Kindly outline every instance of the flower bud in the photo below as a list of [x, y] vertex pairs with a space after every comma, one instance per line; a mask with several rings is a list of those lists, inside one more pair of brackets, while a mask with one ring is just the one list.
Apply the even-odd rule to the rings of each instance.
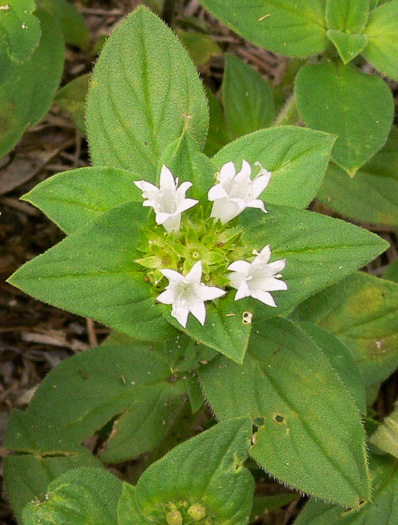
[[190, 517], [195, 521], [199, 521], [205, 517], [206, 515], [206, 508], [203, 506], [199, 504], [195, 504], [191, 506], [190, 506], [187, 512]]
[[183, 525], [183, 518], [181, 513], [176, 509], [174, 509], [167, 513], [166, 518], [167, 524], [170, 525]]

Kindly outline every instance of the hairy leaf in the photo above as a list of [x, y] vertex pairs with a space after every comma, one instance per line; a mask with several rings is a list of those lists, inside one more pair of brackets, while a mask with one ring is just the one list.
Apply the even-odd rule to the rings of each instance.
[[363, 53], [364, 57], [385, 75], [397, 81], [398, 79], [398, 0], [395, 0], [381, 5], [370, 14], [368, 25], [365, 29], [365, 33], [369, 38], [369, 44]]
[[86, 99], [88, 91], [90, 76], [89, 74], [83, 74], [70, 82], [57, 92], [54, 102], [57, 104], [63, 109], [69, 113], [73, 122], [79, 131], [84, 135], [86, 134], [84, 114]]
[[237, 169], [241, 168], [242, 160], [246, 160], [253, 166], [255, 162], [260, 162], [262, 166], [273, 173], [270, 183], [263, 195], [265, 202], [304, 208], [309, 204], [314, 197], [324, 175], [335, 138], [327, 134], [292, 126], [287, 126], [258, 131], [234, 141], [226, 146], [213, 157], [214, 164], [219, 168], [228, 161], [233, 161]]
[[329, 28], [334, 29], [341, 30], [347, 33], [361, 33], [365, 26], [368, 19], [369, 11], [369, 0], [356, 0], [353, 2], [350, 0], [327, 0], [326, 15], [327, 24]]
[[288, 320], [275, 319], [270, 321], [254, 324], [249, 348], [242, 367], [222, 357], [201, 368], [200, 377], [205, 394], [217, 417], [222, 420], [245, 415], [263, 419], [251, 449], [250, 454], [266, 471], [288, 485], [321, 498], [344, 505], [357, 507], [361, 498], [370, 499], [370, 483], [368, 475], [364, 431], [358, 410], [353, 400], [322, 351], [309, 336]]
[[242, 61], [237, 56], [227, 53], [222, 90], [223, 103], [228, 127], [234, 137], [238, 137], [270, 126], [274, 120], [275, 112], [273, 96], [270, 86], [256, 70]]
[[154, 179], [158, 160], [163, 150], [187, 129], [200, 145], [204, 145], [208, 124], [208, 114], [206, 98], [196, 70], [187, 53], [170, 29], [147, 9], [140, 7], [131, 14], [115, 31], [106, 43], [92, 75], [87, 107], [87, 127], [92, 159], [95, 165], [106, 165], [132, 170], [142, 174], [144, 180]]
[[339, 283], [310, 298], [295, 311], [295, 318], [313, 322], [334, 334], [351, 352], [364, 378], [365, 386], [369, 387], [387, 378], [398, 366], [398, 284], [363, 273], [359, 272]]
[[304, 121], [309, 127], [337, 135], [337, 140], [333, 150], [333, 158], [336, 163], [347, 171], [351, 176], [380, 149], [386, 141], [390, 131], [393, 117], [393, 102], [391, 93], [386, 83], [378, 76], [366, 74], [350, 64], [346, 65], [336, 62], [325, 62], [305, 66], [301, 69], [296, 78], [296, 92], [298, 109]]
[[327, 46], [325, 12], [326, 0], [300, 0], [293, 2], [289, 0], [241, 0], [230, 5], [226, 8], [224, 0], [201, 0], [201, 3], [219, 19], [232, 29], [253, 43], [275, 52], [288, 56], [305, 58], [323, 51]]

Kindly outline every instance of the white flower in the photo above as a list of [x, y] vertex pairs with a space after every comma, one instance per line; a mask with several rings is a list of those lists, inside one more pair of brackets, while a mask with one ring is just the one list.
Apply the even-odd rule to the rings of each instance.
[[143, 191], [143, 198], [148, 199], [143, 202], [143, 206], [148, 206], [154, 209], [156, 216], [156, 223], [164, 226], [167, 232], [178, 232], [180, 228], [181, 218], [182, 213], [199, 202], [193, 199], [186, 199], [185, 195], [188, 189], [192, 186], [192, 182], [183, 182], [178, 189], [178, 178], [175, 180], [170, 170], [164, 164], [161, 169], [160, 180], [160, 188], [146, 181], [135, 181], [136, 186]]
[[220, 288], [207, 286], [201, 282], [202, 274], [202, 262], [197, 261], [186, 276], [184, 276], [176, 271], [168, 269], [160, 270], [163, 275], [170, 281], [164, 292], [157, 297], [158, 302], [172, 305], [172, 310], [171, 315], [184, 327], [186, 328], [189, 312], [204, 326], [206, 316], [205, 301], [212, 300], [223, 296], [226, 292]]
[[233, 272], [229, 276], [231, 286], [237, 289], [235, 301], [250, 296], [272, 307], [276, 307], [273, 297], [269, 292], [280, 290], [287, 290], [287, 284], [279, 278], [283, 276], [278, 273], [285, 268], [286, 263], [286, 259], [279, 260], [269, 263], [271, 252], [268, 244], [262, 249], [261, 253], [253, 252], [258, 254], [252, 263], [241, 260], [233, 263], [227, 268]]
[[254, 164], [260, 166], [260, 170], [254, 179], [251, 179], [251, 165], [243, 159], [241, 172], [236, 173], [234, 162], [229, 162], [223, 165], [220, 171], [218, 179], [219, 183], [213, 186], [208, 193], [208, 200], [214, 201], [211, 216], [220, 220], [224, 224], [231, 220], [241, 213], [246, 207], [257, 208], [266, 213], [263, 201], [258, 198], [267, 186], [271, 177], [272, 173], [262, 168], [258, 161]]

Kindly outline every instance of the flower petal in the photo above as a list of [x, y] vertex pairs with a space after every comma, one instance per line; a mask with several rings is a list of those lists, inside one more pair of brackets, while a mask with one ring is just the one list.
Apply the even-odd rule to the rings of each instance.
[[247, 281], [243, 281], [239, 287], [235, 296], [235, 301], [239, 300], [243, 298], [248, 297], [252, 295], [250, 290], [246, 282]]
[[251, 265], [248, 261], [239, 260], [234, 262], [227, 267], [227, 269], [236, 272], [240, 272], [246, 275], [249, 271], [251, 267]]
[[201, 261], [197, 261], [192, 267], [188, 274], [185, 276], [184, 281], [188, 283], [199, 284], [201, 280], [203, 270], [202, 267], [202, 263]]
[[180, 305], [176, 305], [175, 307], [174, 305], [171, 314], [184, 328], [186, 327], [189, 313], [189, 309], [185, 307]]
[[156, 299], [158, 302], [169, 305], [174, 303], [175, 299], [175, 296], [171, 289], [167, 289], [159, 295]]
[[231, 161], [229, 161], [229, 162], [223, 165], [220, 170], [219, 176], [219, 180], [222, 185], [231, 180], [235, 177], [236, 173], [235, 164]]
[[270, 263], [269, 262], [268, 267], [272, 272], [274, 274], [276, 274], [280, 272], [285, 268], [286, 264], [286, 259], [281, 259], [283, 260], [278, 260]]
[[160, 187], [161, 191], [169, 190], [174, 191], [176, 191], [176, 182], [171, 171], [166, 167], [168, 166], [163, 165], [161, 170], [160, 177]]
[[203, 301], [197, 300], [199, 301], [195, 301], [190, 304], [190, 310], [192, 314], [200, 323], [203, 326], [205, 322], [206, 316], [206, 309]]
[[265, 208], [264, 202], [261, 200], [257, 199], [247, 203], [246, 207], [251, 208], [256, 208], [260, 209], [265, 213], [267, 213], [267, 211]]
[[252, 292], [251, 296], [254, 298], [259, 300], [265, 304], [272, 307], [277, 307], [277, 306], [271, 294], [265, 291], [260, 290], [256, 290]]
[[178, 283], [183, 281], [184, 277], [178, 272], [174, 270], [168, 269], [160, 269], [160, 272], [172, 283]]
[[221, 289], [222, 288], [207, 286], [203, 284], [199, 293], [203, 301], [212, 300], [216, 299], [221, 297], [227, 293], [226, 291]]
[[184, 199], [178, 206], [176, 211], [175, 214], [180, 214], [185, 211], [196, 205], [199, 201], [194, 199]]
[[217, 184], [211, 188], [210, 189], [208, 193], [208, 200], [211, 201], [215, 201], [215, 200], [228, 197], [227, 193], [221, 184]]

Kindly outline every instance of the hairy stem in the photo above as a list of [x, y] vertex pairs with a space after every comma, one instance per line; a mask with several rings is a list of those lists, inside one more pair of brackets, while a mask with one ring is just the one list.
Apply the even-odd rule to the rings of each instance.
[[298, 112], [295, 94], [294, 91], [287, 100], [285, 104], [280, 112], [275, 119], [274, 126], [291, 125], [296, 125], [300, 119]]

